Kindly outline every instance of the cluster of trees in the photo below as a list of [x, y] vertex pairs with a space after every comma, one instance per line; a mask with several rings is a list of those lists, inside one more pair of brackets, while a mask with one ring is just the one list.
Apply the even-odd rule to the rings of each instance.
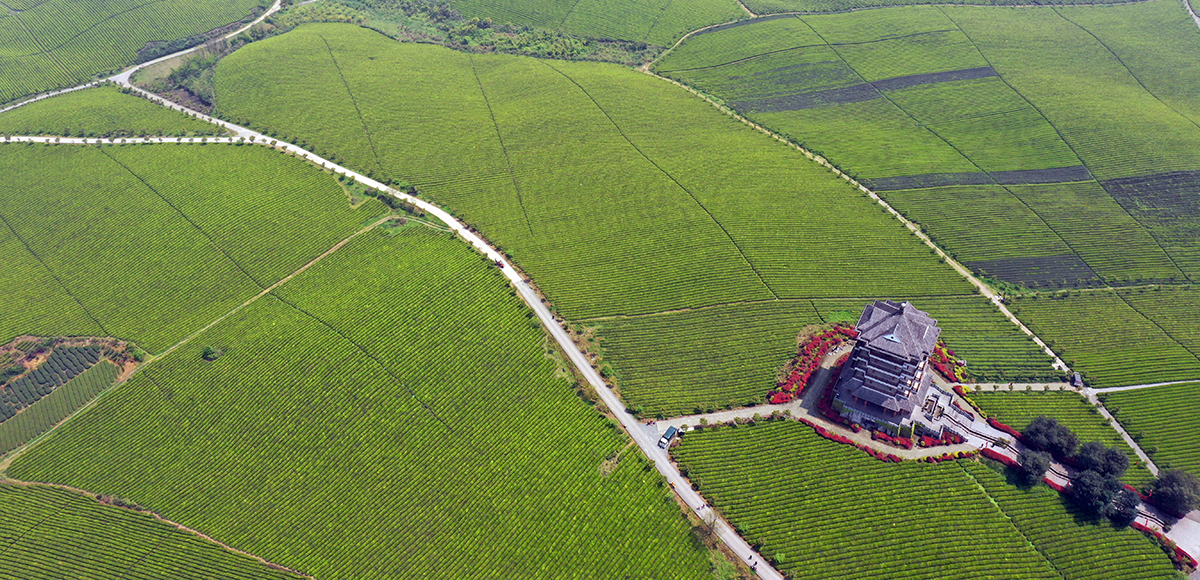
[[[1098, 516], [1107, 516], [1119, 523], [1127, 525], [1135, 519], [1140, 498], [1136, 492], [1123, 486], [1121, 479], [1129, 467], [1129, 456], [1121, 449], [1109, 448], [1097, 440], [1079, 445], [1078, 436], [1049, 416], [1038, 416], [1023, 430], [1021, 438], [1028, 448], [1019, 455], [1018, 475], [1029, 485], [1041, 481], [1054, 458], [1074, 465], [1079, 470], [1069, 487], [1072, 500], [1086, 512]], [[1155, 504], [1166, 511], [1180, 517], [1194, 509], [1200, 508], [1200, 481], [1194, 476], [1180, 470], [1169, 470], [1161, 473], [1151, 486], [1150, 492]]]

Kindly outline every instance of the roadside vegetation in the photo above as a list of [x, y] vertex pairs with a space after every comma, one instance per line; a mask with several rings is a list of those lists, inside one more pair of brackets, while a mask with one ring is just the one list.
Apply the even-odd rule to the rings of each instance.
[[93, 138], [106, 137], [161, 136], [208, 136], [221, 134], [223, 130], [211, 124], [151, 103], [145, 99], [128, 94], [113, 86], [102, 86], [73, 92], [20, 107], [0, 115], [0, 135], [46, 135]]

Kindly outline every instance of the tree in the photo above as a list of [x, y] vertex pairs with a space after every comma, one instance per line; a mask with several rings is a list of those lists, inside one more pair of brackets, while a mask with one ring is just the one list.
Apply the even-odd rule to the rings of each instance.
[[1058, 457], [1068, 457], [1072, 455], [1078, 443], [1077, 437], [1068, 428], [1057, 423], [1055, 419], [1043, 415], [1039, 415], [1031, 421], [1022, 433], [1022, 437], [1025, 442], [1042, 450], [1047, 451]]
[[1113, 508], [1110, 516], [1113, 521], [1123, 526], [1128, 526], [1135, 520], [1138, 514], [1137, 506], [1140, 504], [1140, 497], [1134, 492], [1127, 489], [1122, 489], [1115, 497], [1113, 501]]
[[1182, 518], [1189, 512], [1200, 507], [1200, 479], [1193, 475], [1178, 469], [1172, 469], [1161, 472], [1158, 477], [1151, 485], [1151, 501], [1156, 505], [1173, 516]]
[[1113, 497], [1122, 489], [1118, 480], [1104, 476], [1094, 471], [1087, 470], [1078, 474], [1071, 483], [1070, 488], [1073, 501], [1088, 513], [1099, 516], [1111, 514]]
[[1103, 475], [1119, 479], [1123, 476], [1129, 465], [1129, 457], [1119, 449], [1109, 448], [1099, 441], [1093, 441], [1083, 445], [1079, 448], [1076, 458], [1081, 469], [1095, 471]]
[[1017, 469], [1018, 474], [1027, 485], [1034, 485], [1041, 481], [1050, 465], [1051, 461], [1051, 456], [1047, 453], [1026, 448], [1026, 449], [1021, 451], [1017, 458], [1020, 465]]
[[223, 352], [219, 349], [217, 349], [211, 346], [205, 346], [202, 355], [203, 359], [207, 361], [213, 361], [222, 356]]

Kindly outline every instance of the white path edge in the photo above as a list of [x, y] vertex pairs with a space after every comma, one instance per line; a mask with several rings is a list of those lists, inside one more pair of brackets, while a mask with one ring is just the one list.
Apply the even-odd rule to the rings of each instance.
[[657, 448], [657, 440], [651, 436], [637, 418], [627, 412], [625, 406], [576, 346], [536, 293], [514, 269], [502, 254], [444, 210], [429, 202], [393, 189], [382, 183], [339, 165], [290, 143], [273, 139], [255, 131], [216, 119], [160, 98], [129, 84], [127, 74], [123, 74], [119, 83], [159, 104], [220, 126], [234, 133], [234, 137], [187, 138], [181, 137], [96, 139], [43, 136], [12, 136], [5, 141], [68, 145], [83, 145], [149, 143], [249, 143], [265, 145], [293, 155], [414, 205], [444, 222], [458, 235], [490, 259], [500, 265], [505, 276], [537, 315], [542, 324], [556, 341], [633, 439], [687, 506], [702, 519], [715, 520], [714, 531], [732, 552], [745, 562], [755, 562], [757, 575], [764, 580], [783, 580], [784, 576], [772, 567], [726, 522], [708, 508], [705, 501], [670, 460], [666, 450]]

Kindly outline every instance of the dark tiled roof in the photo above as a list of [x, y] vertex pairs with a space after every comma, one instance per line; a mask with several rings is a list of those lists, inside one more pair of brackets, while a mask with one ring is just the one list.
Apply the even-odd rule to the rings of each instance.
[[898, 303], [888, 300], [874, 302], [865, 308], [857, 326], [859, 332], [858, 341], [868, 343], [872, 349], [877, 349], [906, 359], [923, 360], [932, 353], [940, 332], [936, 322], [928, 314], [917, 309], [907, 302]]

